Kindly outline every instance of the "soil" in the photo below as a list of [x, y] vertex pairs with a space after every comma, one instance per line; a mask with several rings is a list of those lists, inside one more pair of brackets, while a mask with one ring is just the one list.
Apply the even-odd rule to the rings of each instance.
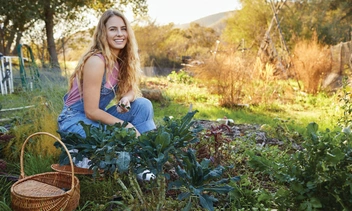
[[239, 138], [243, 138], [250, 137], [255, 139], [257, 144], [262, 146], [267, 145], [282, 145], [283, 143], [277, 139], [273, 138], [267, 136], [266, 132], [261, 130], [261, 125], [253, 124], [236, 124], [229, 122], [226, 124], [220, 122], [207, 120], [195, 120], [194, 126], [195, 125], [196, 126], [200, 125], [204, 128], [205, 132], [207, 130], [215, 131], [215, 132], [223, 135], [230, 140], [234, 140]]

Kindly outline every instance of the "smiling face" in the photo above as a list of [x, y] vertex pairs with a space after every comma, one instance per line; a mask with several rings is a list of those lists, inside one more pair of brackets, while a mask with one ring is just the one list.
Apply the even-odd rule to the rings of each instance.
[[117, 16], [111, 16], [106, 23], [107, 39], [109, 46], [110, 47], [112, 52], [116, 55], [118, 55], [119, 51], [125, 47], [127, 43], [128, 36], [127, 29], [126, 25], [122, 18]]

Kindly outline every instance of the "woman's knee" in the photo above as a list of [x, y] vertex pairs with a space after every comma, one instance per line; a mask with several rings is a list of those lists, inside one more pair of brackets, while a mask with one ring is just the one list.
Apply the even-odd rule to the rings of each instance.
[[135, 104], [135, 103], [139, 105], [144, 105], [152, 107], [152, 104], [150, 100], [146, 98], [142, 97], [141, 98], [137, 98], [133, 103]]
[[138, 107], [140, 109], [146, 110], [147, 111], [151, 111], [153, 110], [153, 106], [150, 100], [146, 98], [137, 98], [133, 103], [132, 107], [133, 106]]

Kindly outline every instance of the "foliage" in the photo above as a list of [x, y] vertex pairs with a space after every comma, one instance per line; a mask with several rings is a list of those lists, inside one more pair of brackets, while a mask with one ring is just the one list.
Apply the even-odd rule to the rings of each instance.
[[[190, 199], [191, 195], [199, 197], [200, 203], [203, 207], [209, 210], [213, 210], [213, 203], [217, 199], [206, 194], [208, 192], [223, 193], [227, 193], [233, 189], [229, 186], [224, 185], [230, 180], [222, 178], [224, 167], [218, 166], [212, 170], [209, 165], [210, 160], [202, 162], [202, 169], [199, 169], [200, 165], [195, 159], [195, 155], [193, 151], [189, 151], [185, 154], [185, 149], [197, 141], [197, 133], [202, 129], [197, 127], [192, 128], [193, 123], [191, 120], [197, 111], [189, 112], [181, 119], [173, 119], [169, 117], [164, 117], [165, 125], [160, 127], [156, 130], [142, 134], [137, 138], [134, 130], [130, 128], [125, 128], [128, 122], [96, 127], [80, 122], [86, 133], [85, 139], [74, 133], [67, 133], [59, 131], [61, 137], [67, 148], [72, 151], [71, 155], [75, 158], [76, 162], [81, 161], [84, 157], [88, 157], [92, 160], [89, 163], [97, 176], [98, 169], [118, 180], [118, 182], [125, 191], [129, 191], [120, 178], [126, 172], [137, 174], [143, 174], [142, 178], [146, 180], [146, 172], [149, 172], [156, 176], [158, 188], [158, 203], [155, 209], [160, 210], [165, 206], [166, 180], [170, 180], [170, 176], [165, 170], [166, 164], [177, 167], [176, 173], [179, 173], [179, 178], [183, 178], [186, 173], [188, 179], [173, 183], [172, 187], [176, 190], [186, 188], [190, 189], [190, 195], [183, 197], [179, 197], [179, 200]], [[145, 203], [145, 199], [141, 191], [138, 183], [134, 181], [135, 176], [130, 175], [130, 184], [135, 192], [141, 203]], [[60, 157], [60, 164], [67, 164], [67, 156], [63, 151]], [[190, 209], [191, 205], [189, 200], [186, 210]], [[133, 200], [133, 196], [129, 193], [130, 199]], [[56, 143], [56, 147], [61, 147]]]
[[246, 47], [250, 46], [254, 46], [255, 49], [258, 49], [261, 42], [267, 29], [270, 18], [272, 17], [270, 7], [266, 1], [256, 0], [241, 0], [242, 6], [242, 10], [235, 11], [234, 15], [227, 19], [226, 23], [226, 27], [224, 31], [221, 36], [223, 41], [230, 43], [235, 46], [238, 46], [242, 44], [242, 39], [247, 43]]
[[6, 211], [11, 211], [10, 207], [8, 206], [9, 202], [10, 194], [10, 190], [12, 183], [8, 181], [6, 177], [2, 175], [0, 175], [0, 184], [3, 184], [0, 186], [0, 190], [2, 194], [3, 193], [0, 203], [0, 209]]
[[50, 166], [54, 163], [55, 157], [51, 155], [38, 155], [30, 153], [25, 153], [24, 160], [24, 174], [28, 176], [46, 172], [50, 172], [51, 170]]
[[349, 29], [352, 16], [350, 10], [345, 6], [351, 4], [350, 0], [345, 1], [337, 0], [326, 1], [314, 0], [306, 0], [298, 2], [293, 2], [285, 6], [282, 12], [283, 20], [281, 24], [283, 32], [285, 35], [287, 40], [293, 44], [296, 38], [309, 40], [315, 36], [313, 31], [316, 31], [318, 36], [319, 42], [329, 45], [334, 45], [340, 42], [345, 42], [350, 40]]
[[342, 103], [341, 110], [343, 111], [343, 115], [341, 117], [338, 121], [338, 125], [345, 130], [350, 130], [351, 125], [352, 121], [351, 117], [352, 111], [351, 92], [351, 88], [348, 84], [348, 78], [346, 77], [344, 77], [342, 81], [343, 84], [342, 95], [340, 98], [340, 100]]
[[[82, 161], [84, 157], [89, 157], [91, 160], [91, 164], [97, 175], [99, 169], [103, 170], [107, 174], [114, 174], [117, 169], [120, 172], [125, 172], [128, 168], [130, 160], [130, 154], [125, 152], [130, 152], [133, 150], [130, 148], [136, 140], [136, 135], [133, 129], [124, 128], [128, 124], [125, 122], [124, 124], [118, 123], [114, 125], [109, 125], [105, 126], [101, 124], [99, 127], [84, 124], [84, 122], [79, 122], [83, 127], [87, 137], [83, 137], [77, 134], [58, 131], [64, 143], [69, 150], [78, 150], [71, 152], [72, 157], [75, 157], [75, 163]], [[67, 155], [63, 150], [60, 156], [60, 164], [64, 165], [69, 163]], [[54, 144], [59, 147], [58, 143]]]
[[111, 205], [106, 201], [113, 202], [119, 202], [119, 207], [127, 207], [127, 205], [123, 205], [123, 201], [113, 201], [117, 198], [123, 195], [119, 190], [119, 185], [117, 181], [113, 178], [109, 177], [102, 177], [92, 182], [92, 177], [86, 176], [78, 175], [80, 182], [80, 189], [81, 193], [80, 202], [80, 207], [76, 210], [105, 210], [100, 206], [105, 204], [105, 209]]
[[351, 133], [346, 133], [327, 130], [324, 132], [318, 132], [318, 124], [312, 123], [307, 126], [307, 134], [301, 145], [302, 149], [290, 154], [281, 154], [279, 159], [272, 160], [267, 157], [251, 154], [251, 158], [248, 163], [255, 169], [269, 175], [271, 177], [283, 187], [275, 193], [275, 202], [279, 207], [294, 208], [301, 210], [316, 210], [320, 209], [329, 210], [350, 210], [352, 179], [350, 172], [352, 168], [351, 164], [352, 150], [352, 146], [349, 140], [351, 139]]
[[[235, 168], [227, 168], [223, 173], [224, 177], [236, 175], [241, 175], [241, 180], [237, 182], [231, 181], [227, 184], [234, 188], [227, 195], [210, 192], [203, 193], [219, 200], [213, 203], [215, 210], [243, 210], [294, 209], [292, 200], [302, 204], [302, 199], [294, 196], [302, 197], [295, 190], [291, 190], [290, 182], [286, 182], [277, 175], [282, 171], [287, 175], [295, 175], [295, 172], [286, 170], [285, 166], [299, 166], [298, 161], [286, 158], [298, 150], [305, 151], [300, 147], [310, 139], [295, 131], [305, 127], [308, 122], [315, 121], [319, 122], [319, 130], [316, 134], [328, 136], [321, 128], [336, 126], [335, 119], [341, 108], [337, 106], [337, 95], [330, 95], [322, 93], [315, 95], [310, 95], [297, 91], [295, 81], [286, 81], [278, 80], [267, 82], [257, 81], [256, 86], [248, 85], [250, 89], [266, 90], [259, 85], [266, 83], [267, 89], [273, 96], [272, 101], [268, 100], [268, 104], [251, 105], [245, 109], [233, 109], [220, 107], [216, 100], [217, 96], [206, 90], [202, 84], [183, 84], [169, 83], [166, 77], [149, 79], [154, 81], [149, 86], [156, 86], [164, 90], [170, 101], [169, 105], [153, 102], [155, 113], [155, 120], [161, 128], [145, 135], [141, 143], [147, 144], [163, 133], [169, 133], [169, 124], [179, 128], [183, 114], [188, 111], [190, 103], [200, 111], [197, 117], [201, 119], [213, 120], [225, 116], [235, 120], [236, 124], [230, 127], [241, 134], [241, 138], [232, 140], [229, 147], [222, 148], [224, 154], [229, 153], [229, 157], [222, 160], [224, 166], [233, 165]], [[16, 141], [22, 142], [25, 136], [34, 130], [29, 123], [34, 122], [43, 122], [47, 124], [56, 124], [56, 119], [46, 116], [38, 111], [46, 111], [47, 106], [41, 106], [39, 100], [33, 96], [44, 96], [44, 102], [48, 102], [50, 110], [54, 114], [59, 112], [62, 106], [61, 96], [65, 93], [66, 89], [60, 80], [60, 86], [53, 86], [58, 81], [53, 79], [51, 83], [45, 84], [45, 92], [38, 91], [34, 93], [26, 92], [16, 93], [16, 95], [0, 96], [0, 101], [4, 108], [14, 107], [26, 105], [32, 100], [37, 102], [35, 112], [11, 113], [11, 115], [18, 116], [20, 124], [16, 125], [17, 132], [23, 134], [23, 138]], [[112, 200], [113, 195], [123, 196], [131, 210], [137, 210], [144, 207], [136, 199], [134, 205], [128, 204], [129, 197], [114, 178], [102, 177], [94, 180], [88, 176], [84, 176], [80, 180], [82, 201], [78, 210], [101, 210], [112, 209], [106, 202]], [[142, 192], [145, 206], [152, 209], [158, 206], [159, 199], [164, 198], [160, 194], [161, 181], [139, 182]], [[176, 196], [183, 192], [194, 194], [187, 186], [174, 190], [166, 190], [164, 210], [180, 210], [185, 207], [186, 199], [182, 201], [176, 200]], [[261, 143], [254, 137], [237, 129], [242, 123], [258, 125], [265, 124], [258, 133], [267, 132], [265, 142]], [[146, 149], [144, 153], [151, 152], [155, 154], [161, 152], [168, 155], [172, 163], [177, 162], [175, 166], [183, 167], [183, 160], [188, 159], [185, 152], [177, 156], [183, 159], [175, 159], [168, 149], [166, 142], [161, 144], [155, 145], [153, 149]], [[333, 168], [328, 165], [330, 172], [321, 174], [337, 186], [327, 186], [333, 191], [340, 188], [339, 195], [344, 188], [344, 184], [336, 183], [336, 176], [345, 174], [337, 168]], [[129, 172], [128, 174], [122, 173], [117, 176], [125, 184], [130, 194], [134, 197], [138, 197], [128, 176], [134, 174]], [[216, 132], [213, 136], [206, 137], [198, 136], [199, 143], [210, 143], [209, 147], [213, 147]], [[199, 198], [195, 194], [191, 198], [193, 209], [201, 209]], [[335, 131], [331, 135], [327, 147], [335, 147], [335, 134], [340, 133]], [[163, 159], [153, 159], [150, 166], [162, 165]], [[9, 187], [12, 183], [7, 180], [0, 180], [0, 187]], [[158, 175], [170, 175], [170, 179], [164, 182], [175, 181], [170, 171], [164, 171]], [[10, 200], [9, 191], [5, 190], [4, 201], [8, 205]], [[33, 161], [31, 165], [35, 169], [35, 165], [42, 166], [32, 155]], [[192, 169], [202, 163], [200, 158], [188, 169]], [[169, 123], [165, 123], [162, 117], [172, 114], [175, 118], [167, 117]], [[222, 143], [226, 140], [224, 136], [216, 140]], [[303, 177], [298, 179], [303, 184], [308, 184]], [[165, 162], [165, 169], [170, 170], [169, 162]], [[36, 121], [38, 117], [48, 121]], [[143, 164], [143, 169], [152, 169]], [[192, 143], [191, 148], [199, 150]], [[310, 153], [318, 153], [317, 148]], [[18, 165], [17, 170], [11, 173], [18, 174]], [[218, 132], [219, 136], [227, 134]], [[317, 201], [310, 200], [311, 205]], [[252, 168], [260, 164], [260, 168]], [[329, 194], [325, 189], [321, 192]], [[174, 144], [170, 137], [171, 141], [169, 146]], [[190, 180], [183, 181], [191, 184]], [[306, 195], [314, 192], [310, 190]], [[4, 117], [8, 114], [1, 113]], [[19, 152], [14, 149], [14, 154]], [[308, 157], [307, 153], [302, 157]], [[344, 170], [348, 173], [352, 170]], [[10, 134], [15, 131], [9, 130]], [[208, 170], [203, 169], [203, 173]], [[273, 170], [268, 173], [268, 169]]]
[[6, 205], [8, 204], [2, 201], [0, 201], [0, 206], [1, 210], [6, 211], [11, 211], [12, 210], [10, 206], [8, 205]]
[[[31, 11], [27, 12], [22, 15], [17, 15], [18, 11], [18, 7], [13, 2], [9, 2], [8, 7], [5, 7], [6, 11], [5, 15], [3, 17], [9, 22], [17, 23], [24, 22], [17, 28], [16, 32], [19, 40], [24, 32], [26, 23], [35, 20], [42, 20], [45, 24], [46, 38], [51, 67], [55, 70], [60, 70], [56, 49], [56, 45], [54, 37], [54, 27], [61, 19], [68, 21], [74, 19], [88, 8], [93, 8], [94, 10], [99, 12], [117, 5], [122, 6], [132, 5], [133, 14], [144, 13], [147, 11], [146, 0], [126, 1], [122, 0], [117, 3], [114, 1], [89, 1], [83, 0], [61, 1], [52, 1], [38, 0], [29, 4], [25, 4], [26, 1], [21, 1], [17, 4], [24, 6], [26, 11]], [[9, 36], [7, 40], [8, 44], [12, 43], [16, 38], [13, 33], [13, 36]], [[8, 27], [12, 25], [7, 24], [4, 26]], [[32, 8], [28, 10], [27, 6]]]
[[[198, 24], [191, 24], [189, 28], [183, 29], [174, 28], [174, 24], [170, 24], [162, 26], [158, 26], [151, 22], [149, 25], [141, 27], [137, 25], [134, 29], [139, 46], [141, 50], [141, 55], [142, 65], [146, 67], [153, 66], [160, 68], [163, 67], [181, 68], [181, 62], [180, 57], [185, 55], [190, 56], [194, 59], [202, 59], [207, 56], [207, 54], [218, 38], [219, 35], [211, 28], [201, 26]], [[166, 75], [160, 72], [159, 72], [159, 75]]]
[[248, 83], [252, 83], [256, 80], [253, 80], [253, 72], [249, 67], [251, 64], [249, 60], [246, 59], [249, 57], [242, 58], [237, 52], [233, 52], [233, 51], [220, 54], [215, 54], [214, 57], [209, 57], [205, 65], [202, 65], [191, 70], [194, 74], [194, 77], [205, 84], [209, 92], [215, 94], [219, 96], [219, 104], [225, 107], [234, 108], [238, 104], [243, 104], [247, 103], [249, 99], [246, 99], [246, 94], [247, 89], [251, 89], [251, 85]]
[[206, 158], [211, 160], [216, 165], [221, 165], [231, 159], [231, 153], [230, 151], [232, 139], [226, 137], [226, 134], [231, 133], [231, 127], [226, 124], [215, 125], [215, 122], [210, 128], [203, 132], [199, 134], [200, 138], [200, 142], [194, 143], [194, 147], [197, 151], [197, 158]]
[[[34, 131], [43, 131], [55, 134], [57, 129], [57, 122], [56, 124], [57, 113], [55, 112], [53, 107], [47, 99], [43, 97], [37, 97], [32, 99], [33, 106], [24, 111], [24, 115], [20, 118], [16, 118], [12, 123], [12, 127], [10, 130], [11, 134], [15, 137], [6, 145], [3, 152], [6, 158], [15, 160], [19, 158], [19, 154], [24, 140]], [[56, 155], [59, 153], [56, 149], [52, 147], [53, 142], [52, 138], [44, 137], [38, 138], [43, 141], [37, 142], [30, 146], [28, 146], [28, 151], [36, 155]]]
[[225, 168], [221, 166], [218, 166], [214, 169], [210, 169], [210, 159], [205, 159], [199, 164], [195, 156], [195, 152], [191, 149], [188, 149], [187, 153], [182, 158], [182, 164], [176, 167], [176, 171], [179, 176], [179, 179], [169, 184], [169, 188], [170, 187], [182, 190], [178, 197], [179, 200], [189, 200], [184, 210], [190, 210], [192, 206], [192, 197], [196, 196], [196, 199], [198, 199], [201, 206], [207, 210], [214, 210], [213, 204], [219, 200], [213, 196], [209, 193], [226, 194], [233, 190], [232, 186], [226, 185], [230, 180], [234, 181], [238, 181], [240, 177], [226, 178], [221, 178]]
[[182, 69], [177, 72], [176, 71], [172, 71], [168, 76], [168, 79], [173, 82], [178, 83], [190, 84], [194, 83], [194, 81], [193, 77], [192, 77], [184, 70]]
[[302, 90], [314, 94], [319, 91], [321, 87], [322, 81], [327, 74], [331, 69], [330, 51], [329, 48], [320, 45], [316, 39], [310, 41], [301, 41], [296, 43], [293, 54], [295, 55], [292, 62], [294, 66], [293, 72], [291, 74], [304, 84]]
[[[0, 29], [0, 51], [5, 55], [10, 55], [12, 50], [12, 46], [16, 46], [20, 43], [18, 43], [22, 36], [22, 33], [32, 27], [39, 17], [35, 13], [36, 9], [36, 5], [31, 2], [23, 0], [17, 1], [5, 1], [1, 2], [0, 13], [0, 21], [3, 25]], [[15, 41], [16, 36], [18, 40], [15, 44]]]
[[[314, 32], [317, 32], [319, 42], [323, 44], [332, 45], [350, 40], [350, 21], [352, 17], [349, 7], [345, 5], [351, 4], [351, 0], [345, 1], [337, 0], [327, 1], [313, 0], [291, 1], [287, 1], [280, 11], [277, 11], [277, 6], [283, 1], [263, 1], [241, 0], [242, 8], [234, 13], [231, 17], [226, 20], [227, 24], [222, 36], [222, 40], [230, 43], [235, 46], [240, 46], [243, 38], [247, 46], [252, 46], [257, 50], [269, 25], [270, 21], [274, 14], [272, 8], [275, 8], [280, 26], [285, 42], [289, 44], [289, 49], [292, 48], [297, 40], [309, 40], [315, 37]], [[269, 35], [279, 49], [282, 44], [280, 40], [279, 34], [275, 32]]]

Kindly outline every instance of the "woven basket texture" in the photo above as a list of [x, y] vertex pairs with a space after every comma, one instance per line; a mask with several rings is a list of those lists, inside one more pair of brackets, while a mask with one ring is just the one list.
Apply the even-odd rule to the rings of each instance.
[[[54, 171], [60, 172], [71, 173], [71, 167], [72, 166], [68, 165], [52, 164], [51, 167]], [[86, 168], [84, 168], [76, 167], [75, 165], [74, 170], [75, 174], [78, 175], [93, 175], [94, 171], [90, 169]]]
[[[73, 164], [72, 159], [66, 147], [57, 137], [45, 132], [39, 132], [31, 135], [27, 138], [22, 147], [20, 160], [21, 174], [20, 179], [11, 186], [11, 207], [13, 211], [70, 211], [74, 210], [78, 207], [80, 196], [80, 184], [78, 178], [74, 174]], [[38, 135], [47, 135], [53, 137], [61, 144], [62, 144], [69, 156], [71, 167], [71, 173], [59, 172], [50, 172], [38, 174], [30, 176], [25, 176], [24, 173], [23, 160], [24, 148], [29, 139]]]

